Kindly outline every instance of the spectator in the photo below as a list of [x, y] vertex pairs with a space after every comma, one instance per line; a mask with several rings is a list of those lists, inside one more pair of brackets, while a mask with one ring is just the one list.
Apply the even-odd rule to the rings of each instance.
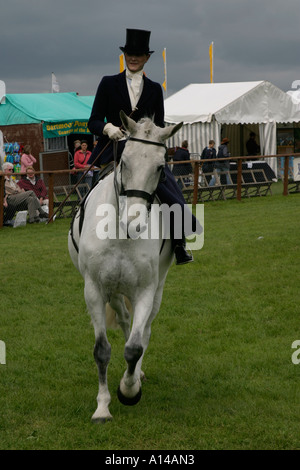
[[28, 166], [26, 170], [26, 178], [22, 178], [17, 184], [19, 185], [21, 189], [28, 191], [32, 190], [37, 197], [39, 201], [41, 206], [45, 205], [49, 206], [49, 201], [47, 197], [47, 189], [44, 182], [41, 178], [36, 177], [34, 168], [32, 166]]
[[73, 171], [75, 167], [74, 166], [74, 156], [76, 152], [76, 151], [80, 150], [81, 146], [81, 141], [79, 140], [75, 140], [73, 143], [73, 148], [72, 153], [70, 150], [69, 152], [69, 166], [70, 170], [73, 170], [70, 172], [70, 176], [71, 184], [76, 184], [77, 180], [77, 173]]
[[[206, 160], [211, 159], [215, 159], [216, 157], [216, 149], [214, 148], [215, 144], [215, 140], [210, 140], [208, 146], [204, 148], [201, 155], [201, 159], [205, 159]], [[207, 162], [203, 163], [202, 168], [203, 173], [212, 173], [214, 169], [214, 166], [215, 162]]]
[[246, 147], [248, 156], [255, 156], [259, 154], [260, 154], [260, 148], [255, 139], [256, 139], [256, 134], [253, 132], [251, 132], [248, 140], [246, 143]]
[[24, 153], [22, 154], [21, 161], [21, 173], [26, 173], [26, 168], [29, 166], [33, 166], [34, 163], [36, 163], [36, 158], [32, 155], [31, 154], [31, 146], [29, 145], [25, 145], [24, 148]]
[[[173, 157], [173, 162], [188, 161], [190, 161], [190, 154], [188, 148], [188, 144], [187, 140], [184, 140], [181, 145], [182, 146], [177, 148]], [[174, 165], [173, 164], [173, 169], [172, 171], [175, 177], [176, 176], [185, 176], [190, 174], [194, 172], [193, 171], [191, 163], [179, 163]], [[181, 189], [182, 187], [182, 183], [180, 179], [179, 178], [177, 182]]]
[[10, 219], [13, 217], [14, 213], [13, 213], [12, 217], [11, 214], [9, 212], [8, 208], [7, 197], [4, 190], [4, 199], [3, 204], [4, 208], [3, 219], [3, 226], [7, 226], [12, 227], [14, 226], [14, 222]]
[[[6, 209], [7, 214], [9, 214], [9, 219], [13, 219], [16, 210], [28, 210], [29, 219], [29, 223], [39, 222], [43, 219], [47, 219], [48, 217], [47, 213], [43, 211], [39, 202], [39, 201], [33, 191], [24, 191], [15, 181], [12, 177], [13, 167], [13, 163], [5, 162], [2, 167], [5, 174], [5, 184], [4, 182], [5, 195], [3, 204]], [[39, 216], [35, 215], [38, 210]]]
[[73, 157], [75, 155], [76, 151], [80, 150], [81, 146], [81, 141], [79, 140], [75, 140], [74, 143]]
[[[232, 184], [229, 172], [230, 166], [230, 161], [228, 160], [224, 160], [220, 161], [216, 161], [214, 166], [214, 170], [213, 172], [214, 174], [209, 184], [209, 186], [220, 185], [221, 181], [220, 176], [221, 172], [225, 172], [227, 185], [228, 185]], [[229, 140], [226, 136], [221, 142], [221, 144], [218, 149], [217, 159], [218, 158], [230, 157], [230, 152], [229, 154], [227, 145], [229, 144]]]
[[[74, 159], [74, 166], [76, 169], [87, 170], [89, 167], [88, 162], [91, 155], [91, 153], [88, 149], [88, 146], [87, 141], [82, 140], [81, 145], [81, 149], [75, 152]], [[81, 182], [87, 183], [89, 187], [90, 189], [92, 185], [93, 172], [92, 171], [88, 171], [83, 181]], [[80, 180], [83, 174], [83, 172], [78, 172], [77, 177], [78, 181]]]

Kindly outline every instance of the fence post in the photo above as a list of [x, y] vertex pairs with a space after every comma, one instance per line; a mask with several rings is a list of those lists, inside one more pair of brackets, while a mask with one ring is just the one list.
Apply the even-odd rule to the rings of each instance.
[[0, 175], [0, 228], [4, 227], [3, 226], [4, 208], [3, 204], [4, 198], [4, 185], [5, 179], [4, 175]]
[[237, 166], [237, 200], [241, 201], [241, 194], [242, 176], [242, 159], [238, 159]]
[[49, 173], [48, 184], [48, 189], [49, 207], [49, 222], [53, 222], [53, 203], [54, 185], [54, 177], [53, 173]]
[[289, 156], [285, 156], [284, 167], [284, 180], [283, 195], [286, 196], [288, 195], [288, 178], [289, 160]]
[[193, 205], [195, 205], [197, 204], [198, 196], [198, 190], [199, 172], [199, 162], [196, 161], [195, 163], [194, 172], [194, 181], [193, 198]]

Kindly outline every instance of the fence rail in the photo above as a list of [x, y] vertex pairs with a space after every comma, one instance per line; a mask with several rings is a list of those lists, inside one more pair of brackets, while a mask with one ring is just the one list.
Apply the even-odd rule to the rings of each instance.
[[[53, 216], [58, 212], [60, 217], [70, 216], [80, 201], [86, 189], [84, 184], [78, 186], [74, 189], [77, 181], [76, 170], [55, 170], [51, 171], [36, 171], [36, 175], [42, 175], [43, 179], [47, 182], [49, 205], [49, 220], [53, 222]], [[237, 156], [239, 157], [222, 158], [218, 158], [207, 160], [190, 160], [193, 167], [193, 189], [192, 202], [195, 206], [199, 200], [199, 178], [202, 165], [206, 162], [209, 163], [217, 161], [224, 161], [228, 160], [237, 162], [236, 180], [236, 199], [241, 201], [242, 193], [242, 162], [249, 160], [249, 156]], [[284, 158], [283, 195], [286, 196], [290, 193], [288, 188], [289, 180], [289, 159], [291, 156], [300, 157], [300, 153], [292, 153], [294, 154], [275, 155], [259, 156], [251, 157], [251, 160], [264, 160], [272, 158]], [[0, 201], [4, 201], [4, 188], [5, 176], [3, 172], [0, 172]], [[4, 227], [3, 226], [4, 208], [3, 203], [0, 203], [0, 228]], [[187, 161], [179, 162], [168, 162], [172, 165], [187, 163]], [[60, 206], [66, 198], [65, 208]], [[14, 175], [23, 177], [23, 174], [19, 173]]]
[[[196, 160], [190, 160], [193, 166], [194, 177], [193, 180], [193, 196], [192, 201], [193, 205], [196, 205], [199, 199], [198, 199], [200, 170], [204, 162], [205, 163], [209, 163], [219, 161], [236, 161], [237, 163], [236, 199], [241, 201], [242, 193], [242, 187], [243, 183], [242, 178], [242, 165], [243, 161], [249, 161], [249, 157], [252, 161], [257, 160], [261, 160], [265, 161], [272, 158], [284, 158], [283, 192], [283, 195], [286, 196], [289, 194], [288, 183], [289, 185], [289, 158], [293, 156], [294, 157], [300, 157], [300, 153], [291, 153], [289, 154], [270, 155], [248, 156], [240, 156], [225, 158], [206, 159]], [[169, 163], [174, 165], [181, 164], [185, 164], [188, 162], [186, 161], [171, 162]]]

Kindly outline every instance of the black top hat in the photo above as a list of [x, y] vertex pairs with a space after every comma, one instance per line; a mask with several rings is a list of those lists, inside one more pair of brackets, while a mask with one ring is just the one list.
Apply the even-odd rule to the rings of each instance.
[[154, 51], [149, 50], [150, 31], [135, 29], [126, 29], [126, 43], [124, 47], [120, 47], [123, 53], [127, 53], [131, 55], [135, 55], [152, 54]]

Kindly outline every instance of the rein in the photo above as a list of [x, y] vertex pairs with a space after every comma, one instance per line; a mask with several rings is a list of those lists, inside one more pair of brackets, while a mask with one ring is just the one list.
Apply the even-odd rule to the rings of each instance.
[[[120, 171], [121, 177], [121, 192], [119, 191], [117, 183], [116, 174], [117, 149], [117, 148], [117, 141], [114, 145], [114, 182], [117, 201], [120, 194], [129, 197], [137, 197], [145, 199], [149, 204], [153, 203], [155, 196], [156, 190], [151, 194], [145, 191], [133, 189], [129, 190], [125, 190], [122, 183], [122, 166]], [[127, 139], [136, 142], [152, 145], [164, 147], [166, 151], [165, 156], [165, 161], [167, 158], [167, 146], [163, 143], [156, 142], [137, 138], [129, 136]], [[164, 171], [163, 169], [159, 182], [164, 181], [165, 176]], [[122, 159], [121, 162], [122, 165]]]

